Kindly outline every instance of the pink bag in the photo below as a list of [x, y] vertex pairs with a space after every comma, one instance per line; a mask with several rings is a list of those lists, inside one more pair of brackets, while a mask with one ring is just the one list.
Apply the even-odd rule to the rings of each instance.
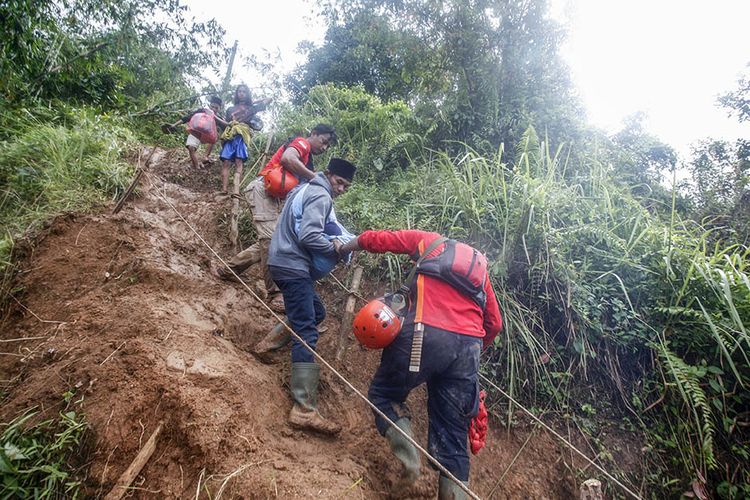
[[192, 116], [189, 122], [187, 129], [189, 133], [199, 139], [200, 143], [208, 144], [217, 142], [218, 138], [218, 133], [213, 113], [209, 111], [208, 113], [197, 113]]

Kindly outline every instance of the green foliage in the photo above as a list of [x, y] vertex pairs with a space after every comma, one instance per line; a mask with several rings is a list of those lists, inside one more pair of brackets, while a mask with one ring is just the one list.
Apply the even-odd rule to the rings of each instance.
[[[28, 229], [54, 215], [67, 211], [82, 210], [115, 197], [124, 190], [132, 174], [132, 167], [124, 161], [123, 154], [132, 144], [133, 137], [123, 120], [111, 116], [101, 115], [91, 108], [74, 108], [61, 105], [54, 110], [32, 109], [7, 110], [0, 118], [5, 139], [0, 142], [0, 223], [5, 230], [0, 248], [9, 251], [12, 241]], [[3, 253], [0, 259], [7, 262], [7, 253]]]
[[374, 14], [370, 12], [356, 12], [344, 23], [332, 23], [329, 27], [322, 47], [305, 46], [307, 63], [296, 73], [288, 77], [287, 82], [296, 97], [301, 99], [314, 86], [327, 83], [350, 87], [362, 86], [367, 92], [386, 100], [396, 99], [407, 100], [422, 91], [421, 85], [429, 83], [417, 76], [432, 71], [433, 58], [424, 56], [424, 46], [419, 38], [405, 32], [392, 29], [387, 16]]
[[358, 166], [358, 179], [378, 178], [391, 174], [420, 148], [425, 125], [416, 119], [406, 104], [400, 101], [383, 102], [360, 87], [342, 88], [329, 84], [312, 88], [304, 102], [299, 108], [288, 108], [282, 112], [279, 122], [282, 137], [305, 134], [317, 123], [327, 123], [335, 126], [339, 144], [331, 150], [331, 154], [349, 159]]
[[[681, 415], [677, 415], [678, 423], [674, 424], [676, 428], [697, 433], [698, 446], [690, 446], [694, 443], [688, 442], [680, 449], [683, 459], [689, 461], [694, 470], [704, 472], [710, 468], [715, 468], [717, 464], [714, 453], [713, 436], [715, 432], [715, 426], [712, 416], [712, 412], [707, 395], [701, 386], [701, 380], [706, 374], [706, 370], [688, 364], [679, 356], [672, 352], [662, 343], [657, 350], [664, 364], [665, 370], [673, 379], [685, 406], [689, 413], [689, 417], [683, 420]], [[677, 442], [683, 441], [677, 433], [675, 437]], [[687, 436], [689, 441], [694, 436]]]
[[306, 63], [288, 82], [299, 99], [314, 85], [325, 83], [358, 85], [386, 100], [404, 99], [413, 107], [417, 116], [430, 123], [429, 139], [442, 149], [459, 150], [458, 143], [467, 143], [485, 153], [490, 153], [502, 142], [513, 148], [531, 123], [545, 128], [554, 142], [578, 136], [581, 110], [573, 94], [567, 70], [558, 53], [563, 32], [547, 14], [547, 0], [463, 1], [436, 2], [428, 1], [360, 0], [353, 2], [331, 1], [326, 10], [329, 26], [324, 44], [317, 48], [308, 47]]
[[[728, 490], [750, 486], [750, 472], [746, 466], [750, 451], [745, 433], [741, 429], [750, 401], [750, 364], [748, 356], [750, 346], [746, 325], [750, 323], [750, 280], [748, 276], [748, 250], [734, 246], [724, 247], [707, 245], [710, 235], [706, 233], [701, 238], [689, 233], [675, 236], [682, 243], [688, 235], [693, 238], [693, 244], [674, 252], [667, 262], [669, 273], [675, 286], [670, 307], [664, 311], [667, 315], [660, 346], [654, 346], [665, 361], [664, 369], [667, 376], [674, 380], [679, 396], [663, 413], [665, 422], [657, 422], [657, 434], [665, 434], [664, 428], [669, 427], [674, 436], [666, 441], [671, 448], [679, 450], [682, 462], [704, 477], [712, 470], [731, 486]], [[674, 352], [679, 352], [680, 359], [674, 359]]]
[[[692, 148], [692, 156], [687, 166], [690, 173], [690, 179], [680, 184], [681, 190], [690, 201], [689, 209], [691, 217], [702, 224], [715, 230], [713, 238], [739, 242], [746, 245], [750, 242], [750, 170], [750, 142], [746, 139], [737, 139], [733, 144], [729, 141], [705, 139]], [[746, 74], [738, 82], [738, 88], [720, 97], [717, 101], [741, 122], [750, 119], [750, 79]]]
[[79, 456], [81, 442], [87, 427], [84, 417], [72, 411], [60, 414], [58, 419], [51, 419], [31, 424], [37, 413], [34, 409], [6, 424], [1, 424], [4, 428], [0, 440], [0, 495], [4, 498], [75, 498], [79, 496], [80, 482], [73, 477], [74, 464], [82, 462]]
[[682, 190], [687, 193], [691, 201], [693, 217], [710, 227], [720, 229], [721, 236], [728, 237], [730, 241], [750, 242], [750, 140], [739, 139], [733, 144], [727, 141], [709, 140], [703, 141], [693, 148], [691, 160], [687, 166], [691, 176], [690, 181], [683, 183]]
[[[469, 149], [457, 156], [437, 152], [412, 157], [407, 169], [373, 183], [358, 184], [336, 205], [340, 218], [357, 229], [413, 227], [436, 231], [470, 242], [483, 250], [493, 263], [491, 271], [507, 326], [485, 359], [483, 371], [496, 379], [511, 393], [538, 407], [553, 401], [553, 410], [583, 412], [585, 418], [607, 405], [635, 415], [652, 448], [651, 457], [659, 474], [652, 478], [656, 490], [678, 493], [694, 479], [732, 491], [750, 485], [745, 432], [741, 422], [750, 403], [747, 325], [750, 321], [750, 291], [746, 268], [747, 250], [738, 246], [711, 246], [711, 233], [681, 220], [679, 215], [649, 210], [654, 201], [634, 196], [637, 191], [622, 178], [622, 171], [609, 162], [611, 152], [587, 152], [588, 161], [571, 170], [565, 150], [552, 150], [531, 128], [523, 134], [513, 163], [505, 161], [502, 149], [496, 155], [483, 155]], [[383, 259], [374, 262], [396, 282], [401, 274], [398, 262]]]
[[0, 26], [4, 34], [0, 44], [0, 72], [5, 76], [0, 82], [0, 97], [14, 105], [34, 99], [64, 99], [79, 103], [88, 103], [117, 108], [131, 106], [160, 89], [185, 90], [191, 75], [214, 63], [221, 50], [223, 30], [213, 21], [199, 23], [187, 20], [184, 7], [176, 0], [165, 2], [153, 0], [102, 1], [80, 0], [61, 2], [25, 0], [12, 0], [0, 3]]
[[676, 167], [677, 159], [676, 153], [672, 148], [646, 132], [643, 126], [643, 121], [646, 116], [642, 113], [637, 113], [626, 119], [624, 128], [614, 136], [613, 140], [620, 148], [621, 156], [614, 162], [620, 170], [619, 178], [633, 186], [643, 185], [647, 189], [658, 187], [663, 175], [670, 172]]
[[746, 70], [745, 75], [738, 80], [736, 89], [720, 96], [718, 100], [720, 104], [729, 109], [732, 114], [737, 116], [737, 119], [741, 122], [750, 120], [750, 75]]

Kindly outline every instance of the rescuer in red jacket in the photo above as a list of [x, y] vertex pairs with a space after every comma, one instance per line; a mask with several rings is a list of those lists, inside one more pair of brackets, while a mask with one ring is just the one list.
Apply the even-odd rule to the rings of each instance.
[[[413, 283], [407, 283], [410, 289], [410, 305], [400, 332], [393, 342], [384, 349], [380, 364], [372, 380], [368, 394], [369, 399], [403, 431], [411, 435], [410, 414], [405, 401], [412, 388], [427, 382], [429, 423], [428, 451], [451, 473], [467, 485], [469, 477], [469, 461], [467, 442], [469, 423], [478, 411], [479, 401], [478, 373], [480, 350], [491, 343], [502, 328], [502, 319], [494, 292], [488, 278], [484, 280], [482, 301], [477, 301], [444, 279], [418, 272]], [[380, 253], [409, 254], [415, 262], [440, 235], [435, 233], [416, 230], [367, 231], [339, 249], [341, 255], [358, 250]], [[386, 437], [394, 453], [404, 466], [401, 477], [394, 484], [394, 494], [406, 494], [419, 476], [421, 463], [417, 449], [381, 417], [376, 414], [376, 425], [380, 433]], [[441, 474], [439, 481], [439, 498], [465, 498], [464, 490]], [[414, 367], [415, 337], [422, 336], [421, 361]], [[449, 243], [442, 243], [429, 252], [427, 258], [441, 255]]]

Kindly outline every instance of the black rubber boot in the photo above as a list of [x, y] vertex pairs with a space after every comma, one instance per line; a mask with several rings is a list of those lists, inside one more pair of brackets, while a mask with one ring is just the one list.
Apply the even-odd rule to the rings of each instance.
[[289, 415], [289, 422], [292, 427], [319, 432], [328, 435], [336, 435], [341, 431], [341, 427], [334, 422], [324, 419], [317, 410], [317, 394], [319, 381], [320, 367], [317, 363], [293, 363], [291, 375], [291, 391], [294, 403]]
[[[449, 478], [441, 474], [439, 478], [438, 489], [438, 500], [464, 500], [468, 498], [467, 493], [457, 484]], [[468, 481], [464, 481], [463, 484], [468, 486]]]

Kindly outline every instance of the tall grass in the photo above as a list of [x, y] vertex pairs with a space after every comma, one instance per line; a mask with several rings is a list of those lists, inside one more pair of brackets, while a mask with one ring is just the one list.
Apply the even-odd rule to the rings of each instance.
[[718, 495], [722, 498], [744, 498], [750, 495], [750, 449], [747, 432], [750, 403], [750, 364], [748, 356], [750, 345], [747, 330], [750, 320], [750, 289], [748, 249], [734, 245], [708, 244], [712, 237], [708, 232], [688, 231], [682, 227], [674, 236], [683, 243], [667, 260], [674, 287], [669, 307], [662, 310], [665, 316], [656, 350], [662, 360], [666, 386], [676, 389], [663, 413], [664, 421], [656, 425], [673, 430], [671, 438], [662, 441], [663, 446], [678, 453], [684, 466], [699, 478], [716, 478]]
[[709, 247], [710, 235], [699, 227], [683, 222], [673, 209], [653, 210], [654, 200], [639, 199], [619, 180], [614, 167], [591, 156], [585, 164], [572, 166], [564, 149], [553, 150], [530, 129], [510, 162], [503, 149], [490, 158], [469, 150], [456, 158], [433, 152], [404, 172], [396, 172], [386, 181], [355, 187], [340, 208], [343, 219], [360, 229], [416, 227], [436, 231], [471, 242], [486, 252], [493, 264], [491, 271], [506, 322], [506, 329], [485, 360], [483, 369], [505, 385], [508, 391], [541, 408], [552, 398], [561, 414], [577, 414], [588, 408], [618, 407], [641, 425], [651, 444], [649, 455], [660, 471], [652, 479], [657, 497], [666, 483], [675, 495], [695, 480], [713, 487], [723, 496], [750, 487], [746, 427], [750, 400], [747, 390], [750, 374], [747, 326], [750, 322], [750, 281], [747, 276], [747, 249], [729, 245]]
[[4, 138], [0, 143], [0, 224], [4, 229], [0, 241], [0, 262], [7, 264], [14, 239], [30, 228], [56, 214], [77, 210], [82, 210], [115, 197], [128, 183], [133, 171], [122, 155], [133, 143], [133, 135], [121, 120], [99, 114], [93, 109], [61, 107], [53, 111], [43, 108], [6, 110], [0, 114], [0, 125]]

